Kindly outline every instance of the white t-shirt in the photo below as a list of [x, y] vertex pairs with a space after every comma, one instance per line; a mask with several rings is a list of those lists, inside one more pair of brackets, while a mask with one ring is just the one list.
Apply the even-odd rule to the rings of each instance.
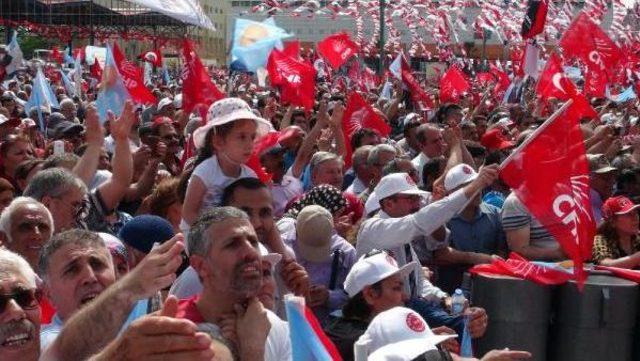
[[282, 320], [274, 313], [266, 309], [268, 318], [271, 324], [271, 328], [268, 335], [265, 346], [265, 361], [287, 361], [292, 360], [292, 348], [289, 333], [289, 327], [288, 323]]
[[285, 210], [286, 206], [290, 200], [302, 195], [304, 193], [302, 181], [290, 175], [284, 175], [281, 184], [272, 183], [270, 187], [273, 201], [274, 215], [277, 218], [281, 217]]
[[[224, 174], [215, 154], [198, 165], [193, 172], [190, 181], [194, 176], [199, 178], [205, 185], [207, 189], [203, 197], [203, 201], [199, 213], [208, 208], [221, 205], [222, 196], [224, 189], [229, 185], [235, 181], [242, 178], [257, 178], [255, 172], [245, 165], [241, 165], [240, 177], [230, 177]], [[180, 230], [186, 235], [188, 234], [190, 227], [182, 218], [180, 225]]]
[[[292, 361], [292, 349], [289, 334], [289, 326], [287, 322], [280, 319], [276, 314], [269, 310], [266, 310], [268, 320], [270, 321], [271, 326], [265, 342], [265, 350], [264, 361]], [[220, 328], [218, 325], [210, 323], [198, 323], [198, 329], [218, 337], [222, 337]]]
[[257, 178], [257, 177], [254, 171], [245, 165], [241, 165], [240, 177], [230, 177], [224, 174], [215, 155], [213, 155], [198, 165], [193, 172], [192, 177], [198, 177], [205, 185], [207, 190], [204, 196], [201, 210], [211, 207], [220, 205], [223, 192], [226, 187], [235, 181], [242, 178]]

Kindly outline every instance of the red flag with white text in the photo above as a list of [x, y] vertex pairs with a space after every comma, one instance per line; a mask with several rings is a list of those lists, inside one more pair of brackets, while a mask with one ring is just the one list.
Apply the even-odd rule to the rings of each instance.
[[565, 57], [576, 57], [582, 60], [590, 71], [604, 72], [613, 77], [617, 65], [623, 55], [620, 49], [597, 24], [593, 22], [589, 16], [583, 12], [580, 12], [573, 21], [560, 40], [560, 46], [562, 47]]
[[183, 83], [182, 89], [183, 97], [183, 111], [190, 112], [198, 106], [203, 106], [208, 108], [213, 102], [226, 97], [217, 87], [213, 82], [207, 71], [203, 65], [195, 50], [191, 41], [186, 39], [183, 41], [182, 60], [184, 65], [183, 70], [181, 75]]
[[574, 262], [574, 274], [579, 286], [583, 284], [586, 277], [583, 267], [583, 261], [590, 259], [593, 240], [595, 233], [595, 224], [590, 201], [590, 173], [579, 119], [574, 109], [575, 105], [571, 104], [560, 114], [556, 113], [501, 165], [501, 178], [508, 184], [519, 199], [529, 211], [556, 239], [564, 251]]
[[586, 71], [585, 76], [584, 91], [585, 95], [592, 97], [605, 97], [606, 93], [606, 87], [608, 82], [606, 73], [598, 71]]
[[565, 283], [573, 278], [572, 274], [567, 272], [549, 267], [542, 266], [531, 262], [515, 252], [511, 252], [508, 259], [504, 260], [500, 259], [495, 259], [489, 264], [480, 264], [468, 269], [471, 274], [480, 274], [503, 275], [521, 278], [543, 285], [557, 285]]
[[371, 105], [366, 102], [358, 92], [352, 91], [347, 101], [346, 108], [343, 115], [342, 124], [343, 132], [347, 141], [346, 140], [347, 153], [344, 160], [346, 166], [350, 166], [352, 150], [349, 141], [356, 130], [363, 128], [367, 128], [372, 129], [384, 137], [389, 135], [391, 131], [391, 127], [385, 122], [383, 118], [375, 112]]
[[337, 69], [353, 56], [355, 56], [359, 51], [358, 45], [351, 39], [347, 33], [339, 33], [328, 36], [317, 44], [317, 52], [330, 64], [333, 69]]
[[122, 78], [123, 83], [129, 92], [134, 102], [144, 104], [152, 104], [157, 101], [155, 97], [144, 84], [142, 70], [137, 67], [134, 63], [127, 60], [115, 41], [112, 48], [115, 63]]

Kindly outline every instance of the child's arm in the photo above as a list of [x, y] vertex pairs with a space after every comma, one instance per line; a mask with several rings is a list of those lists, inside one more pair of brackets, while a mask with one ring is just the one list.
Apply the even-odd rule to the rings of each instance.
[[198, 176], [192, 175], [192, 176], [189, 182], [183, 206], [182, 215], [183, 218], [187, 224], [192, 225], [196, 220], [199, 214], [202, 204], [202, 200], [205, 194], [207, 189], [205, 184]]

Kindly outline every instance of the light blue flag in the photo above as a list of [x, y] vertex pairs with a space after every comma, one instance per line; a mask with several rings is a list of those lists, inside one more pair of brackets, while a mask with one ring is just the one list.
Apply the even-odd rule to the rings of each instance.
[[238, 60], [244, 64], [248, 71], [254, 72], [259, 68], [265, 68], [270, 53], [274, 47], [282, 45], [281, 40], [292, 36], [283, 29], [276, 26], [272, 19], [268, 19], [264, 22], [260, 22], [243, 19], [236, 19], [232, 51], [232, 61]]
[[45, 126], [41, 111], [41, 107], [45, 107], [48, 112], [51, 112], [51, 107], [59, 108], [59, 104], [41, 68], [38, 68], [36, 76], [34, 80], [31, 95], [24, 107], [26, 113], [28, 114], [35, 106], [38, 111], [38, 117], [40, 129], [44, 132], [45, 130]]
[[64, 49], [63, 58], [64, 61], [63, 61], [65, 65], [70, 64], [74, 64], [74, 59], [72, 56], [71, 50], [68, 46]]
[[10, 63], [6, 67], [6, 71], [7, 75], [10, 75], [17, 71], [17, 69], [23, 65], [23, 54], [18, 42], [17, 37], [17, 31], [14, 31], [11, 42], [7, 46], [7, 52], [12, 58]]
[[460, 356], [464, 357], [473, 358], [473, 348], [471, 338], [468, 327], [469, 320], [469, 316], [464, 316], [464, 327], [461, 344], [460, 345]]
[[633, 85], [629, 87], [621, 93], [616, 95], [611, 95], [609, 87], [607, 85], [605, 92], [606, 97], [616, 103], [622, 103], [627, 101], [632, 100], [637, 98], [637, 96], [633, 89]]
[[171, 83], [171, 78], [170, 76], [167, 68], [166, 65], [163, 65], [163, 80], [165, 84], [165, 85], [169, 85], [170, 81]]
[[120, 116], [124, 107], [125, 101], [132, 99], [124, 84], [122, 79], [118, 71], [110, 46], [108, 46], [106, 53], [105, 68], [104, 68], [99, 92], [97, 97], [96, 104], [100, 119], [100, 123], [104, 123], [107, 119], [108, 110], [109, 111], [113, 112], [116, 117]]
[[69, 96], [73, 97], [77, 94], [75, 94], [75, 90], [76, 90], [73, 83], [72, 82], [62, 69], [59, 70], [59, 71], [61, 75], [65, 89], [67, 92]]

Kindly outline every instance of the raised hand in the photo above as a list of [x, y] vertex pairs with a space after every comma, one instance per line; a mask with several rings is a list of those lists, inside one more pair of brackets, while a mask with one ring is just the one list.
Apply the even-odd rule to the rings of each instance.
[[126, 140], [130, 133], [132, 127], [134, 123], [137, 119], [134, 110], [133, 105], [131, 101], [126, 101], [121, 115], [117, 120], [111, 115], [114, 119], [110, 119], [110, 125], [111, 133], [112, 137], [116, 140]]
[[182, 233], [176, 236], [151, 250], [151, 251], [123, 280], [125, 289], [131, 292], [134, 299], [141, 299], [153, 296], [158, 291], [170, 286], [176, 277], [175, 273], [182, 262], [180, 254], [184, 248]]

